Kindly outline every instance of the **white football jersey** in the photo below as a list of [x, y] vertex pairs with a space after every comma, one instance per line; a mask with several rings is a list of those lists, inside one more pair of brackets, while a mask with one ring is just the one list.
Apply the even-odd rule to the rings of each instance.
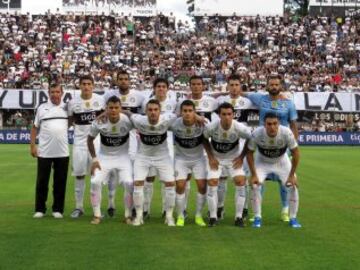
[[197, 160], [201, 159], [204, 155], [204, 150], [202, 142], [203, 140], [203, 134], [204, 128], [195, 124], [191, 126], [184, 125], [182, 116], [173, 122], [170, 128], [173, 131], [175, 144], [175, 158], [185, 160]]
[[[171, 98], [167, 97], [164, 101], [160, 102], [161, 108], [161, 113], [175, 113], [177, 107], [177, 103], [176, 100]], [[156, 99], [155, 96], [153, 96], [144, 100], [143, 104], [142, 105], [142, 113], [145, 114], [146, 112], [146, 105], [150, 99]]]
[[222, 105], [221, 104], [226, 102], [231, 104], [234, 108], [234, 119], [235, 119], [239, 122], [247, 122], [247, 112], [246, 110], [251, 108], [252, 104], [250, 100], [241, 96], [235, 99], [231, 98], [229, 94], [225, 96], [221, 96], [217, 98], [218, 106]]
[[89, 135], [95, 138], [100, 133], [100, 149], [99, 154], [107, 156], [119, 156], [128, 155], [129, 147], [129, 133], [133, 126], [131, 122], [128, 117], [124, 114], [120, 114], [120, 120], [116, 123], [111, 123], [108, 119], [105, 123], [96, 120], [92, 123]]
[[155, 125], [150, 124], [148, 120], [148, 116], [145, 116], [137, 114], [134, 114], [130, 117], [133, 124], [138, 131], [140, 139], [138, 154], [142, 156], [151, 157], [159, 157], [168, 155], [169, 151], [167, 141], [167, 132], [169, 128], [172, 123], [176, 118], [176, 114], [161, 114], [158, 123]]
[[220, 123], [220, 120], [215, 120], [205, 127], [204, 134], [204, 138], [209, 139], [210, 137], [210, 141], [214, 155], [217, 158], [227, 160], [231, 159], [232, 160], [240, 155], [239, 139], [251, 139], [251, 132], [249, 128], [243, 124], [233, 120], [230, 129], [226, 130], [223, 129]]
[[124, 95], [119, 92], [119, 90], [110, 90], [106, 92], [105, 92], [104, 96], [105, 104], [111, 96], [115, 96], [119, 98], [121, 102], [122, 108], [124, 110], [128, 110], [132, 112], [133, 113], [140, 113], [142, 104], [147, 96], [147, 94], [140, 91], [134, 90], [130, 90], [128, 94]]
[[280, 125], [277, 135], [274, 137], [269, 137], [266, 132], [266, 130], [264, 126], [259, 127], [253, 132], [251, 140], [249, 141], [248, 148], [253, 151], [258, 150], [257, 157], [258, 160], [268, 163], [276, 163], [285, 156], [288, 148], [293, 149], [297, 147], [298, 145], [292, 132], [290, 128]]
[[[194, 102], [196, 111], [199, 115], [203, 116], [209, 120], [210, 121], [212, 121], [216, 114], [215, 111], [217, 109], [218, 105], [217, 106], [217, 101], [213, 98], [212, 97], [203, 95], [202, 98], [197, 100], [190, 98], [190, 100]], [[178, 102], [178, 109], [180, 112], [181, 103], [186, 99], [183, 99]]]
[[74, 145], [82, 147], [87, 148], [87, 137], [89, 133], [92, 122], [96, 119], [97, 116], [101, 114], [104, 110], [104, 102], [103, 97], [97, 94], [93, 93], [91, 99], [87, 100], [83, 99], [79, 96], [69, 101], [68, 106], [68, 115], [73, 117], [74, 125]]

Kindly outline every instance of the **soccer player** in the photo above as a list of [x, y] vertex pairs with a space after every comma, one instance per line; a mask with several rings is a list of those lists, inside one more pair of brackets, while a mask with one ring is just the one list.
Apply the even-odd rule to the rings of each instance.
[[88, 151], [87, 142], [87, 137], [90, 131], [91, 123], [95, 120], [97, 116], [101, 114], [104, 109], [104, 105], [103, 98], [93, 92], [94, 84], [94, 79], [90, 76], [87, 75], [80, 78], [80, 83], [81, 95], [69, 101], [68, 105], [69, 125], [74, 124], [74, 134], [73, 155], [72, 162], [73, 174], [75, 177], [75, 198], [76, 204], [75, 209], [71, 214], [71, 218], [78, 218], [83, 215], [84, 211], [83, 203], [85, 187], [85, 175], [90, 174], [91, 157]]
[[[101, 220], [101, 195], [102, 185], [109, 180], [111, 172], [115, 173], [118, 181], [124, 185], [125, 221], [127, 224], [131, 224], [132, 197], [133, 183], [133, 175], [132, 164], [128, 153], [129, 149], [129, 133], [133, 126], [127, 115], [121, 113], [121, 103], [118, 97], [114, 96], [108, 99], [106, 105], [106, 115], [107, 119], [103, 122], [102, 120], [97, 120], [93, 121], [87, 141], [90, 154], [92, 158], [91, 175], [91, 201], [95, 218], [90, 222], [93, 224], [99, 224]], [[101, 143], [98, 158], [96, 154], [93, 140], [100, 134]]]
[[211, 147], [208, 142], [204, 144], [208, 157], [208, 173], [207, 177], [208, 181], [207, 200], [210, 214], [209, 225], [211, 227], [217, 225], [217, 204], [218, 202], [217, 193], [219, 178], [223, 169], [225, 170], [234, 181], [236, 189], [235, 194], [235, 207], [236, 211], [235, 216], [235, 226], [244, 227], [244, 221], [242, 216], [246, 193], [245, 185], [246, 181], [245, 174], [242, 167], [243, 159], [245, 155], [245, 151], [240, 153], [239, 139], [249, 139], [251, 136], [250, 130], [244, 125], [234, 120], [234, 109], [232, 105], [228, 103], [223, 103], [218, 108], [220, 120], [216, 120], [207, 126], [205, 127], [204, 136], [206, 139], [210, 139]]
[[[161, 106], [161, 114], [170, 113], [175, 113], [176, 108], [177, 104], [176, 100], [168, 95], [169, 85], [168, 81], [163, 78], [157, 78], [153, 83], [154, 94], [148, 98], [144, 100], [142, 107], [142, 111], [145, 112], [147, 103], [150, 99], [154, 99], [159, 101]], [[151, 169], [147, 178], [144, 185], [144, 212], [143, 216], [145, 220], [150, 217], [151, 204], [153, 193], [153, 183], [155, 179], [156, 174], [154, 169]], [[173, 159], [174, 155], [174, 147], [173, 136], [172, 132], [168, 131], [167, 138], [168, 147], [171, 159]], [[164, 214], [165, 207], [165, 203], [164, 186], [162, 183], [161, 187], [162, 197], [162, 211]]]
[[[262, 226], [262, 216], [261, 209], [262, 199], [260, 186], [264, 184], [266, 176], [273, 173], [279, 177], [283, 187], [288, 190], [288, 195], [290, 219], [289, 224], [292, 228], [297, 228], [301, 227], [296, 218], [298, 210], [299, 201], [299, 197], [297, 185], [297, 178], [295, 173], [300, 159], [298, 145], [293, 132], [287, 127], [280, 125], [280, 119], [276, 114], [268, 113], [264, 116], [265, 126], [260, 127], [255, 130], [248, 145], [249, 150], [247, 156], [248, 163], [251, 174], [251, 182], [253, 189], [252, 201], [255, 218], [254, 217], [253, 227], [258, 228]], [[292, 157], [291, 162], [286, 150], [290, 149]], [[254, 162], [254, 152], [258, 151]]]
[[[202, 116], [211, 121], [215, 118], [217, 118], [215, 111], [217, 109], [218, 105], [214, 98], [206, 95], [204, 95], [205, 85], [202, 77], [194, 75], [189, 80], [191, 95], [189, 99], [194, 102], [195, 106], [196, 112], [199, 116]], [[185, 215], [186, 217], [186, 212], [189, 194], [190, 194], [190, 183], [191, 175], [188, 175], [186, 184], [185, 195]], [[182, 101], [179, 101], [178, 106], [179, 107]]]
[[200, 226], [206, 226], [206, 225], [202, 217], [202, 212], [206, 199], [206, 160], [204, 155], [203, 140], [203, 127], [197, 124], [196, 119], [195, 104], [190, 100], [186, 100], [181, 103], [180, 109], [182, 117], [178, 118], [170, 127], [174, 134], [175, 146], [175, 167], [176, 195], [177, 221], [176, 226], [184, 226], [185, 222], [184, 214], [186, 201], [185, 194], [186, 181], [188, 174], [192, 174], [196, 180], [198, 191], [196, 198], [196, 206], [195, 223]]
[[165, 223], [169, 226], [175, 226], [175, 222], [173, 216], [173, 211], [175, 204], [175, 196], [176, 198], [175, 186], [173, 162], [170, 156], [167, 141], [167, 132], [169, 127], [176, 118], [175, 114], [161, 114], [161, 106], [159, 101], [152, 99], [147, 103], [146, 110], [146, 116], [128, 113], [133, 124], [139, 133], [140, 138], [139, 149], [134, 161], [134, 189], [133, 198], [136, 211], [136, 217], [132, 224], [136, 226], [143, 224], [144, 183], [145, 179], [148, 175], [151, 167], [154, 167], [160, 180], [165, 183], [166, 218]]
[[[217, 97], [218, 106], [226, 102], [231, 104], [234, 108], [234, 120], [247, 125], [247, 110], [251, 108], [252, 104], [250, 100], [241, 96], [241, 78], [237, 75], [231, 75], [228, 79], [227, 90], [228, 88], [229, 95]], [[224, 175], [222, 175], [219, 182], [218, 189], [218, 208], [217, 213], [218, 219], [223, 218], [225, 212], [224, 207], [225, 200], [227, 188], [227, 177]], [[246, 196], [246, 200], [244, 208], [243, 219], [248, 215], [248, 196]], [[240, 141], [241, 148], [244, 146], [245, 140]], [[244, 167], [245, 172], [247, 171], [245, 162]]]
[[[259, 108], [260, 118], [260, 125], [264, 125], [264, 118], [267, 113], [271, 112], [279, 116], [279, 120], [281, 125], [288, 127], [291, 129], [297, 141], [298, 135], [298, 131], [296, 121], [297, 117], [297, 113], [293, 101], [283, 97], [281, 94], [282, 88], [282, 81], [280, 75], [273, 75], [268, 78], [267, 87], [268, 94], [265, 95], [260, 93], [249, 93], [245, 94], [245, 97], [249, 98], [253, 104]], [[287, 191], [279, 181], [280, 187], [280, 192], [282, 205], [281, 218], [283, 221], [288, 222], [289, 220], [289, 209], [287, 201]], [[269, 176], [267, 177], [273, 179], [273, 176]]]

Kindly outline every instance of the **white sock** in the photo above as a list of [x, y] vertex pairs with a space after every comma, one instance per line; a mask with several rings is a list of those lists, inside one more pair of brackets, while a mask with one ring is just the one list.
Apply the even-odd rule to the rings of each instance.
[[175, 186], [167, 187], [166, 188], [164, 184], [165, 194], [165, 206], [166, 216], [169, 217], [173, 217], [173, 212], [175, 205], [176, 195]]
[[298, 190], [296, 186], [291, 186], [293, 187], [288, 188], [289, 206], [289, 214], [290, 218], [296, 218], [298, 210], [299, 204], [299, 195]]
[[133, 200], [133, 193], [134, 187], [133, 189], [133, 184], [124, 184], [124, 203], [125, 213], [125, 217], [130, 217], [132, 216]]
[[110, 176], [110, 178], [108, 182], [108, 208], [114, 208], [115, 210], [115, 200], [116, 188], [116, 184], [117, 184], [115, 179], [113, 179], [113, 176]]
[[75, 181], [75, 193], [76, 209], [80, 209], [82, 210], [84, 209], [83, 204], [84, 199], [85, 185], [85, 179], [82, 179], [80, 180], [76, 178]]
[[161, 191], [162, 207], [162, 212], [164, 212], [165, 211], [166, 213], [166, 198], [165, 189], [165, 185], [162, 181], [161, 184]]
[[247, 184], [246, 183], [245, 190], [246, 194], [245, 198], [244, 209], [249, 209], [249, 206], [250, 196], [251, 198], [250, 193], [250, 186]]
[[218, 199], [217, 208], [224, 207], [225, 200], [227, 189], [227, 182], [226, 180], [222, 180], [218, 182], [220, 183], [219, 184], [217, 192]]
[[261, 204], [262, 200], [261, 191], [261, 186], [257, 185], [254, 185], [252, 191], [252, 197], [251, 202], [252, 200], [252, 206], [255, 218], [256, 217], [260, 217], [261, 219]]
[[101, 192], [102, 188], [101, 184], [97, 184], [93, 183], [91, 185], [91, 203], [93, 208], [93, 212], [95, 217], [101, 217]]
[[153, 182], [149, 182], [145, 181], [144, 188], [144, 204], [143, 208], [144, 212], [146, 212], [150, 213], [151, 205], [153, 194]]
[[187, 209], [189, 197], [191, 188], [191, 180], [187, 181], [186, 180], [185, 195], [185, 201], [184, 210], [186, 210]]
[[138, 218], [142, 218], [143, 214], [143, 210], [144, 194], [144, 186], [134, 186], [133, 198], [134, 206], [136, 210], [136, 214]]
[[206, 201], [206, 194], [202, 194], [198, 192], [197, 194], [196, 201], [196, 214], [197, 218], [199, 216], [201, 217], [202, 216], [202, 212]]
[[183, 213], [185, 209], [185, 196], [184, 192], [183, 194], [178, 194], [177, 192], [176, 197], [176, 206], [178, 217], [180, 217], [184, 218], [184, 214]]
[[246, 187], [244, 186], [236, 186], [235, 189], [235, 212], [236, 210], [235, 218], [242, 218], [242, 215], [246, 198]]
[[208, 206], [210, 214], [210, 218], [217, 218], [217, 212], [218, 194], [218, 187], [216, 186], [208, 186], [207, 198]]

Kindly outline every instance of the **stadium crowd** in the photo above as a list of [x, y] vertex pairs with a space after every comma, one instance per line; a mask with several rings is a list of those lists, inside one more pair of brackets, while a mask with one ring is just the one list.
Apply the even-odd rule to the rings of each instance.
[[83, 16], [52, 14], [37, 16], [0, 14], [0, 87], [6, 88], [39, 89], [47, 89], [51, 79], [60, 80], [65, 88], [78, 88], [78, 76], [89, 73], [94, 76], [96, 89], [111, 89], [116, 70], [120, 68], [127, 69], [131, 75], [132, 87], [139, 89], [151, 88], [151, 83], [155, 77], [167, 77], [171, 83], [171, 88], [175, 90], [187, 89], [187, 79], [194, 74], [204, 77], [210, 91], [225, 89], [226, 79], [230, 74], [236, 72], [242, 76], [244, 90], [254, 91], [265, 89], [266, 77], [274, 72], [283, 75], [286, 89], [290, 91], [340, 91], [351, 92], [360, 90], [359, 66], [360, 54], [360, 21], [350, 18], [340, 19], [303, 17], [297, 20], [277, 17], [207, 17], [197, 18], [194, 30], [189, 22], [175, 21], [174, 15], [166, 16], [162, 14], [148, 18], [136, 18], [122, 14], [110, 16]]

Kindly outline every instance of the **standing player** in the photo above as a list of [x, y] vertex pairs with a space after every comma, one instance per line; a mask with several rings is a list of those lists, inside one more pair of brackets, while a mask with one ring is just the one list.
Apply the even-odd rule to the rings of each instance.
[[181, 103], [180, 109], [182, 117], [178, 118], [170, 127], [174, 134], [175, 144], [175, 166], [176, 194], [177, 221], [176, 226], [184, 226], [185, 222], [184, 212], [186, 203], [185, 194], [186, 181], [188, 174], [192, 174], [196, 180], [198, 191], [196, 199], [196, 206], [195, 223], [200, 226], [206, 226], [206, 225], [202, 217], [202, 212], [206, 199], [206, 160], [204, 155], [203, 140], [203, 127], [197, 125], [196, 120], [195, 104], [190, 100], [186, 100]]
[[[280, 124], [287, 127], [290, 127], [296, 139], [298, 138], [298, 131], [296, 122], [297, 118], [297, 113], [293, 101], [283, 97], [281, 94], [282, 88], [281, 77], [277, 75], [273, 75], [268, 78], [267, 89], [269, 94], [265, 95], [258, 93], [249, 93], [244, 95], [251, 100], [251, 102], [259, 108], [260, 120], [260, 125], [264, 125], [265, 120], [264, 119], [265, 115], [270, 112], [273, 113], [279, 117]], [[287, 191], [279, 181], [280, 187], [280, 192], [282, 204], [281, 219], [286, 222], [290, 221], [289, 220], [289, 209], [287, 201]], [[268, 178], [275, 178], [272, 176], [268, 176]]]
[[235, 226], [244, 227], [244, 222], [242, 217], [246, 194], [246, 189], [245, 185], [246, 181], [245, 175], [242, 166], [244, 155], [244, 150], [240, 155], [239, 139], [249, 139], [251, 136], [250, 130], [244, 125], [234, 120], [234, 109], [232, 105], [228, 103], [223, 103], [218, 107], [220, 120], [216, 120], [206, 127], [204, 132], [204, 136], [206, 139], [210, 139], [211, 147], [210, 147], [209, 143], [205, 144], [205, 148], [208, 155], [209, 163], [207, 180], [208, 178], [208, 185], [207, 198], [210, 215], [209, 224], [210, 227], [215, 226], [217, 222], [217, 206], [218, 200], [217, 196], [218, 182], [223, 169], [227, 172], [229, 176], [233, 178], [236, 187], [235, 196], [235, 207], [236, 211], [235, 216]]
[[[247, 110], [251, 108], [252, 104], [250, 100], [241, 96], [241, 78], [237, 75], [231, 75], [228, 79], [228, 83], [227, 87], [228, 89], [229, 95], [217, 97], [218, 106], [226, 102], [231, 104], [234, 108], [234, 120], [247, 125]], [[227, 180], [226, 182], [227, 177], [222, 175], [219, 182], [218, 191], [218, 208], [217, 213], [218, 219], [223, 218], [225, 212], [224, 210], [224, 206], [227, 188]], [[248, 213], [247, 200], [248, 202], [248, 195], [244, 208], [244, 212], [243, 217], [245, 218]], [[241, 139], [240, 143], [242, 148], [244, 145], [245, 141]]]
[[[267, 175], [272, 174], [276, 174], [279, 178], [284, 188], [288, 189], [288, 193], [290, 220], [289, 225], [294, 228], [301, 227], [296, 218], [298, 210], [299, 200], [297, 185], [297, 178], [295, 174], [300, 159], [298, 145], [292, 131], [287, 127], [280, 125], [280, 121], [278, 116], [272, 113], [269, 113], [264, 116], [265, 125], [255, 130], [248, 146], [249, 150], [247, 157], [249, 168], [251, 172], [251, 183], [253, 187], [253, 192], [252, 201], [255, 218], [252, 226], [258, 228], [262, 226], [261, 204], [262, 200], [261, 191], [261, 186], [264, 182]], [[292, 157], [291, 162], [286, 152], [290, 149]], [[257, 150], [255, 162], [253, 153]]]
[[[142, 111], [145, 112], [146, 110], [146, 106], [149, 100], [152, 99], [158, 100], [160, 102], [161, 110], [161, 114], [170, 113], [175, 113], [177, 104], [176, 100], [168, 95], [169, 85], [168, 81], [163, 78], [157, 78], [153, 83], [154, 94], [148, 98], [144, 100], [142, 107]], [[151, 204], [153, 193], [153, 183], [155, 179], [156, 174], [154, 169], [151, 169], [149, 174], [145, 181], [144, 188], [144, 209], [143, 217], [146, 219], [150, 217]], [[167, 138], [168, 147], [171, 159], [173, 159], [174, 155], [174, 149], [173, 136], [172, 132], [168, 131]], [[162, 197], [162, 211], [164, 214], [165, 208], [165, 202], [164, 185], [161, 185]]]
[[[124, 188], [125, 220], [126, 224], [131, 224], [132, 197], [133, 181], [133, 175], [132, 164], [129, 157], [129, 133], [133, 126], [129, 119], [126, 115], [121, 113], [121, 104], [118, 97], [114, 96], [107, 99], [106, 112], [107, 119], [103, 122], [99, 120], [95, 120], [92, 124], [88, 137], [87, 142], [90, 154], [92, 158], [91, 176], [91, 200], [93, 208], [94, 216], [91, 224], [99, 224], [101, 220], [101, 195], [102, 185], [107, 182], [110, 177], [111, 171], [115, 174], [119, 183], [123, 183]], [[100, 133], [100, 148], [99, 155], [97, 158], [93, 141]]]
[[167, 131], [172, 122], [176, 119], [176, 115], [172, 114], [165, 114], [161, 115], [161, 106], [159, 100], [150, 100], [146, 107], [146, 116], [144, 116], [127, 112], [136, 129], [138, 130], [140, 138], [139, 149], [134, 161], [134, 189], [133, 198], [136, 211], [136, 217], [133, 223], [136, 226], [143, 224], [144, 183], [146, 178], [148, 175], [151, 167], [154, 167], [161, 181], [165, 183], [166, 219], [165, 221], [168, 226], [175, 226], [173, 215], [173, 211], [175, 204], [175, 187], [173, 162], [169, 155], [169, 152], [167, 142]]
[[94, 84], [94, 79], [90, 76], [82, 76], [80, 79], [80, 83], [81, 95], [69, 101], [68, 105], [69, 125], [74, 124], [74, 139], [72, 165], [73, 173], [75, 177], [75, 197], [76, 205], [74, 210], [71, 215], [72, 218], [78, 218], [83, 215], [84, 211], [83, 203], [85, 187], [85, 175], [88, 175], [90, 171], [91, 161], [91, 157], [88, 151], [87, 142], [87, 137], [89, 133], [91, 125], [98, 115], [100, 115], [104, 108], [103, 98], [93, 92]]
[[[195, 105], [196, 113], [199, 115], [204, 117], [210, 121], [217, 117], [215, 110], [217, 109], [218, 105], [215, 99], [209, 96], [204, 95], [205, 85], [202, 76], [192, 76], [189, 81], [191, 94], [190, 99]], [[189, 194], [190, 194], [190, 184], [191, 174], [187, 178], [185, 193], [185, 215], [186, 217], [186, 212]], [[180, 105], [182, 101], [177, 104]]]

